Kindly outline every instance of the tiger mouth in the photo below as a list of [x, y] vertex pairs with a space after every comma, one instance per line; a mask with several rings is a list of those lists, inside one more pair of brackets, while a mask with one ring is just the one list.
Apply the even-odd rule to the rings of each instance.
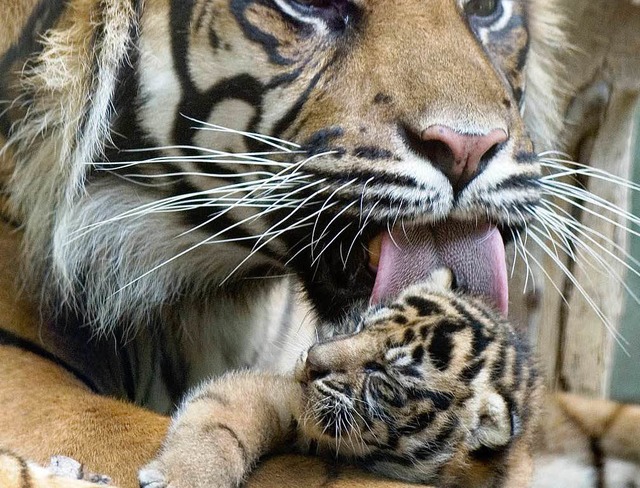
[[383, 231], [370, 240], [367, 248], [369, 269], [376, 275], [370, 301], [374, 304], [394, 298], [404, 289], [413, 284], [427, 280], [433, 271], [444, 266], [453, 272], [456, 287], [470, 294], [484, 298], [506, 316], [508, 311], [508, 296], [507, 275], [504, 244], [498, 228], [488, 223], [478, 223], [450, 220], [435, 225], [394, 228], [389, 231]]
[[[436, 224], [407, 222], [388, 228], [386, 224], [372, 225], [365, 231], [344, 232], [337, 238], [329, 232], [325, 233], [330, 244], [316, 246], [323, 251], [317, 255], [300, 252], [293, 245], [291, 252], [297, 256], [289, 262], [299, 276], [321, 322], [338, 326], [355, 311], [361, 311], [372, 305], [391, 302], [404, 289], [413, 284], [425, 281], [436, 268], [447, 267], [453, 271], [455, 290], [478, 296], [506, 316], [508, 304], [507, 273], [502, 232], [506, 237], [519, 229], [483, 221], [447, 219]], [[309, 248], [309, 236], [302, 233], [292, 236], [292, 243]], [[334, 220], [335, 229], [346, 228], [352, 220]], [[326, 224], [320, 223], [317, 228], [323, 228]]]

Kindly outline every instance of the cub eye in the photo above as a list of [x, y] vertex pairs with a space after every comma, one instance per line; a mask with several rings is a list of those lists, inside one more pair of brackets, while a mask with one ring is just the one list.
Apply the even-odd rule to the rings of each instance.
[[485, 17], [490, 17], [496, 14], [499, 8], [500, 4], [500, 0], [469, 0], [464, 7], [464, 11], [466, 15], [487, 18]]

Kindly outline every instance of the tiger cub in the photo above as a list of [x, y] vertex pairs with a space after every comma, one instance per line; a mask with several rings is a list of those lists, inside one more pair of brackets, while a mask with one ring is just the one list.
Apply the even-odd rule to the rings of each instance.
[[356, 332], [313, 345], [298, 363], [292, 376], [245, 371], [226, 375], [195, 390], [176, 413], [166, 441], [157, 458], [139, 472], [141, 488], [235, 487], [242, 482], [263, 454], [288, 451], [336, 456], [390, 478], [450, 487], [528, 486], [531, 474], [530, 444], [535, 426], [541, 387], [528, 354], [509, 324], [481, 302], [443, 290], [436, 290], [432, 284], [411, 287], [393, 304], [372, 309], [358, 322], [346, 325]]

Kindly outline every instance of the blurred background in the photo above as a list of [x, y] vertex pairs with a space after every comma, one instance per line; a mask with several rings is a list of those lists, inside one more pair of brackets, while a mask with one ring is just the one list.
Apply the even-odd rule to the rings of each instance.
[[[631, 299], [627, 299], [624, 316], [621, 327], [621, 333], [628, 342], [626, 354], [620, 346], [616, 346], [611, 382], [611, 397], [618, 400], [640, 402], [640, 306]], [[640, 137], [638, 137], [638, 129], [640, 125], [640, 111], [636, 115], [635, 156], [632, 179], [635, 183], [640, 183]], [[640, 260], [640, 237], [630, 235], [630, 252], [636, 259]], [[627, 277], [627, 281], [631, 289], [636, 293], [640, 294], [640, 278], [630, 272]], [[632, 208], [634, 214], [640, 216], [640, 192], [635, 192], [632, 196]]]

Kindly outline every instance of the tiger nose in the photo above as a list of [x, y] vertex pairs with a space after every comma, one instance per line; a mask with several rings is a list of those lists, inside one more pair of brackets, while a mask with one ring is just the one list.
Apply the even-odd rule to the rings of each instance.
[[495, 154], [501, 144], [507, 141], [508, 137], [506, 132], [501, 129], [495, 129], [483, 135], [462, 134], [449, 127], [441, 125], [432, 125], [421, 133], [421, 139], [431, 162], [447, 176], [456, 194], [463, 190], [471, 181], [483, 171], [489, 161]]

